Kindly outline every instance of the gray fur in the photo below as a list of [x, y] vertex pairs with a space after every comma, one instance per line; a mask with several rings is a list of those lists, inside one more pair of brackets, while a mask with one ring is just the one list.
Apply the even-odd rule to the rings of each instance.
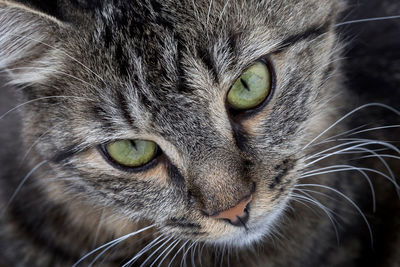
[[[166, 265], [177, 255], [172, 264], [179, 265], [184, 257], [179, 248], [188, 239], [197, 253], [189, 262], [201, 262], [206, 266], [214, 264], [241, 266], [245, 263], [250, 266], [358, 266], [369, 247], [368, 229], [362, 217], [347, 199], [328, 189], [301, 185], [314, 183], [335, 188], [356, 202], [364, 212], [369, 206], [369, 183], [349, 171], [303, 178], [306, 172], [328, 166], [353, 164], [352, 155], [332, 156], [311, 166], [309, 156], [340, 144], [339, 140], [314, 146], [318, 142], [359, 126], [357, 122], [342, 123], [309, 145], [312, 140], [356, 105], [354, 93], [344, 87], [339, 62], [342, 46], [334, 27], [345, 4], [341, 1], [316, 0], [298, 1], [115, 1], [98, 2], [60, 1], [57, 11], [48, 11], [52, 16], [6, 1], [0, 1], [0, 69], [9, 84], [20, 89], [22, 119], [24, 148], [16, 160], [24, 158], [24, 150], [29, 152], [22, 169], [7, 168], [1, 178], [3, 215], [0, 219], [0, 254], [7, 266], [70, 266], [98, 246], [154, 223], [152, 230], [121, 242], [110, 254], [105, 253], [96, 260], [116, 267], [127, 262], [161, 234], [166, 234], [166, 241], [182, 240], [165, 260]], [[256, 113], [248, 116], [236, 116], [227, 109], [225, 97], [234, 82], [246, 68], [261, 57], [268, 58], [275, 76], [273, 96], [268, 104]], [[143, 172], [126, 172], [115, 168], [104, 159], [98, 149], [100, 145], [117, 139], [143, 139], [155, 141], [163, 151], [155, 166]], [[229, 209], [250, 193], [253, 184], [256, 188], [250, 207], [250, 218], [244, 229], [205, 215]], [[389, 190], [394, 195], [393, 185], [379, 182], [378, 175], [369, 173], [374, 183], [380, 209], [388, 203], [379, 193]], [[357, 160], [358, 167], [367, 167], [387, 172], [379, 158]], [[28, 177], [13, 201], [8, 203], [22, 177], [33, 168], [35, 172]], [[219, 248], [238, 249], [239, 257], [218, 254]], [[134, 263], [150, 263], [157, 257], [149, 258], [154, 248]], [[390, 166], [398, 175], [398, 160], [393, 159]], [[95, 259], [96, 253], [82, 261], [83, 267]], [[325, 212], [332, 215], [338, 226], [336, 234], [329, 216]], [[259, 252], [251, 257], [251, 247], [259, 245]], [[385, 136], [376, 133], [370, 139], [385, 140]], [[201, 253], [198, 243], [207, 246]], [[317, 199], [321, 204], [309, 209]], [[391, 203], [393, 211], [399, 206]]]

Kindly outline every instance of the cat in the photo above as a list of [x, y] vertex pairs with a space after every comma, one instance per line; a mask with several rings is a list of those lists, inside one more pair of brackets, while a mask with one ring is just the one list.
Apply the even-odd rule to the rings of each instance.
[[[380, 69], [368, 69], [372, 56], [350, 60], [340, 60], [345, 51], [351, 50], [338, 34], [338, 28], [347, 22], [339, 19], [350, 4], [340, 0], [158, 1], [89, 0], [35, 1], [0, 1], [0, 69], [8, 90], [18, 97], [19, 104], [12, 106], [12, 94], [2, 95], [0, 174], [0, 266], [344, 266], [398, 266], [400, 262], [400, 222], [397, 177], [400, 173], [399, 150], [392, 141], [398, 140], [399, 103], [398, 79], [393, 78], [399, 66], [385, 60]], [[19, 127], [16, 111], [20, 114], [22, 122]], [[380, 59], [389, 58], [380, 50]], [[378, 84], [367, 84], [374, 77]]]

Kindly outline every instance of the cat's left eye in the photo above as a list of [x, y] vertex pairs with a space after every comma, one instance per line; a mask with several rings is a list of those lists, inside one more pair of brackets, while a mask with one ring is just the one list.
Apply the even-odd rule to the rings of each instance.
[[262, 103], [270, 95], [272, 83], [271, 82], [271, 75], [270, 71], [268, 67], [265, 63], [261, 61], [257, 61], [257, 62], [244, 71], [240, 77], [236, 81], [228, 93], [227, 97], [227, 101], [230, 106], [235, 109], [240, 110], [245, 110], [252, 109], [256, 107]]
[[119, 140], [117, 141], [111, 142], [102, 146], [103, 152], [109, 160], [113, 163], [125, 168], [138, 168], [143, 166], [151, 162], [157, 155], [158, 148], [157, 144], [151, 141], [143, 140]]

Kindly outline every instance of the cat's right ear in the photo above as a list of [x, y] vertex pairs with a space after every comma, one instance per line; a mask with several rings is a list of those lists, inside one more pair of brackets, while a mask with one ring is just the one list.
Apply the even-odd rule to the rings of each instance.
[[17, 85], [32, 84], [41, 82], [51, 76], [60, 60], [61, 55], [59, 47], [60, 45], [60, 34], [66, 26], [61, 22], [55, 18], [20, 4], [4, 0], [0, 0], [0, 76], [5, 76], [9, 83]]

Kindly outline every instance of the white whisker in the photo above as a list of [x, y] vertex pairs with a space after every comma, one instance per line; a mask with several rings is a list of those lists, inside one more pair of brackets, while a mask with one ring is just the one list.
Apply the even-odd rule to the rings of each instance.
[[196, 242], [197, 241], [192, 241], [192, 244], [187, 248], [183, 254], [183, 255], [181, 262], [181, 267], [182, 267], [182, 261], [183, 260], [184, 265], [183, 266], [186, 266], [186, 258], [187, 254], [192, 247], [193, 247]]
[[[144, 260], [140, 266], [141, 267], [147, 266], [146, 265], [146, 264], [159, 250], [167, 244], [168, 244], [168, 242], [172, 239], [174, 238], [172, 237], [166, 237], [167, 239], [156, 249]], [[155, 262], [154, 260], [153, 263], [152, 262], [151, 267]]]
[[400, 111], [397, 110], [387, 105], [380, 103], [368, 103], [370, 104], [366, 104], [354, 109], [346, 114], [336, 121], [330, 126], [318, 135], [308, 143], [302, 148], [303, 150], [305, 149], [327, 132], [334, 127], [339, 123], [353, 114], [365, 108], [372, 107], [379, 107], [390, 110], [391, 111], [400, 116]]
[[[337, 226], [336, 227], [337, 222], [331, 213], [333, 213], [330, 209], [326, 207], [318, 201], [313, 198], [294, 193], [292, 193], [292, 196], [299, 198], [305, 201], [313, 204], [321, 208], [328, 217], [331, 222], [332, 225], [337, 238], [337, 242], [339, 243], [339, 235], [338, 231]], [[298, 190], [301, 192], [301, 189], [299, 190], [297, 187], [297, 191]], [[307, 194], [304, 192], [302, 192], [303, 194]]]
[[390, 20], [393, 19], [400, 19], [400, 15], [396, 15], [392, 16], [380, 17], [370, 18], [362, 19], [347, 21], [339, 23], [334, 25], [334, 27], [337, 27], [350, 24], [360, 23], [376, 21]]
[[368, 145], [381, 145], [390, 148], [400, 154], [400, 150], [398, 149], [394, 146], [386, 142], [382, 141], [376, 141], [370, 140], [371, 141], [366, 140], [368, 141], [355, 141], [353, 142], [358, 142], [358, 144], [350, 147], [344, 148], [321, 157], [310, 162], [304, 165], [307, 167], [316, 163], [324, 159], [340, 153], [343, 152], [355, 149], [356, 148], [361, 148]]
[[198, 242], [195, 242], [195, 246], [191, 248], [191, 253], [190, 251], [191, 257], [191, 261], [192, 267], [195, 267], [196, 266], [195, 261], [195, 257], [194, 257], [196, 249], [198, 245]]
[[349, 197], [338, 190], [331, 187], [325, 185], [315, 184], [298, 184], [294, 186], [297, 187], [317, 187], [326, 189], [334, 192], [338, 194], [345, 199], [359, 212], [366, 224], [370, 235], [371, 242], [371, 246], [373, 246], [373, 238], [372, 229], [366, 217], [362, 211], [354, 201], [349, 198]]
[[224, 14], [226, 9], [230, 2], [230, 0], [227, 0], [221, 12], [218, 20], [218, 24], [220, 23]]
[[347, 136], [352, 133], [367, 126], [366, 124], [359, 126], [355, 128], [341, 133], [327, 138], [319, 142], [313, 144], [310, 146], [315, 146], [326, 143], [330, 142], [335, 141], [335, 138], [342, 136]]
[[0, 115], [0, 120], [1, 120], [6, 116], [12, 112], [28, 104], [38, 101], [47, 99], [58, 98], [74, 98], [82, 100], [83, 99], [86, 101], [90, 101], [92, 100], [83, 97], [75, 96], [45, 96], [47, 97], [42, 97], [30, 100], [20, 104], [11, 109], [5, 113], [1, 116]]
[[86, 254], [77, 261], [72, 267], [75, 267], [91, 255], [104, 248], [107, 248], [108, 246], [112, 246], [116, 243], [122, 242], [122, 241], [126, 240], [126, 239], [138, 234], [147, 230], [150, 229], [156, 225], [154, 224], [149, 226], [148, 226], [141, 229], [135, 232], [131, 233], [128, 234], [113, 240], [93, 250]]
[[[59, 70], [51, 69], [53, 70], [49, 70], [54, 73], [58, 73], [74, 79], [82, 83], [101, 91], [101, 89], [96, 86], [81, 79], [75, 76]], [[48, 70], [47, 68], [39, 67], [20, 67], [16, 68], [6, 69], [7, 72], [15, 70]], [[4, 72], [6, 71], [0, 71], [0, 73]]]
[[[169, 237], [164, 235], [166, 234], [163, 234], [157, 237], [148, 244], [141, 250], [130, 260], [121, 267], [126, 267], [131, 265], [132, 264], [145, 253], [151, 249], [155, 246], [162, 242]], [[166, 237], [163, 237], [164, 236]]]
[[18, 194], [22, 187], [35, 171], [48, 162], [49, 161], [45, 160], [36, 165], [36, 166], [29, 171], [21, 181], [12, 195], [4, 208], [3, 213], [2, 211], [2, 215], [3, 217], [5, 213], [12, 202], [15, 198], [17, 194]]
[[[167, 257], [179, 243], [182, 240], [178, 239], [176, 240], [169, 245], [165, 250], [166, 251], [170, 246], [171, 248], [169, 250], [160, 261], [158, 265], [158, 267], [161, 267], [162, 264]], [[164, 254], [160, 254], [154, 261], [152, 265], [151, 265], [152, 267], [154, 263], [158, 261], [157, 260]], [[171, 246], [172, 244], [172, 248]]]
[[104, 221], [105, 214], [104, 209], [105, 211], [104, 207], [101, 212], [100, 220], [97, 227], [93, 243], [92, 247], [96, 247], [95, 246], [97, 242], [101, 227]]
[[373, 131], [386, 129], [399, 128], [400, 128], [400, 125], [386, 125], [388, 126], [383, 126], [371, 128], [362, 130], [349, 134], [348, 136], [350, 136], [362, 133]]
[[8, 34], [19, 37], [25, 39], [33, 41], [37, 43], [43, 44], [43, 45], [53, 49], [60, 52], [69, 58], [76, 62], [98, 78], [104, 83], [105, 83], [105, 80], [100, 76], [94, 72], [88, 67], [81, 62], [64, 51], [56, 47], [43, 42], [43, 41], [38, 40], [30, 37], [12, 33], [8, 33]]
[[188, 240], [184, 242], [180, 248], [179, 248], [170, 261], [170, 262], [168, 266], [169, 267], [170, 267], [177, 256], [178, 255], [180, 251], [182, 251], [186, 245], [190, 240]]
[[36, 139], [34, 143], [28, 148], [21, 161], [21, 163], [22, 165], [25, 161], [30, 152], [40, 141], [43, 137], [55, 128], [59, 126], [62, 122], [60, 122], [56, 124], [48, 129]]
[[[379, 154], [380, 157], [386, 158], [390, 158], [400, 160], [400, 157], [398, 156], [396, 156], [388, 154]], [[356, 159], [361, 159], [366, 158], [377, 157], [374, 155], [366, 155], [368, 156], [363, 156]]]

